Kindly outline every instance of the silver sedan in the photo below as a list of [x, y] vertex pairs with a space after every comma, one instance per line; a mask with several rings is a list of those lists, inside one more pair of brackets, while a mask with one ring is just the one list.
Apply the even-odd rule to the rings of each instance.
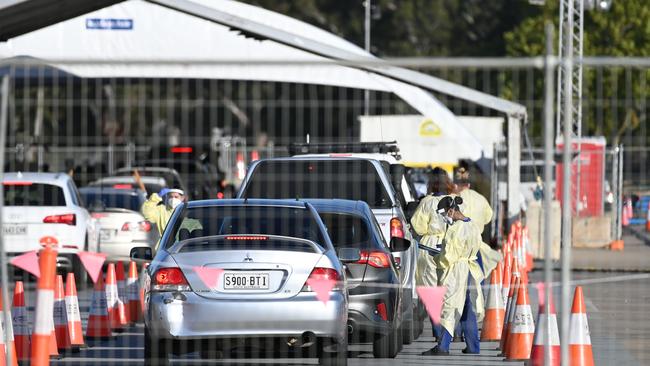
[[[149, 364], [168, 364], [168, 353], [181, 354], [198, 351], [202, 354], [218, 352], [225, 353], [243, 349], [248, 353], [285, 351], [318, 357], [321, 364], [345, 365], [347, 361], [347, 320], [348, 300], [345, 275], [341, 262], [353, 262], [359, 259], [359, 250], [340, 249], [338, 258], [319, 216], [311, 205], [298, 201], [270, 200], [209, 200], [191, 202], [176, 209], [162, 237], [160, 247], [148, 269], [149, 277], [145, 287], [145, 361]], [[145, 247], [132, 250], [132, 257], [145, 259], [152, 253]]]

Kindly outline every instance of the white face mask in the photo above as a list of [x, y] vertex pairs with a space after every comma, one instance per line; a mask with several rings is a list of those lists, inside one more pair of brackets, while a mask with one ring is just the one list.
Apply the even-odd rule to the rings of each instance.
[[171, 198], [167, 200], [167, 204], [169, 208], [174, 209], [183, 202], [181, 201], [183, 200], [176, 198]]

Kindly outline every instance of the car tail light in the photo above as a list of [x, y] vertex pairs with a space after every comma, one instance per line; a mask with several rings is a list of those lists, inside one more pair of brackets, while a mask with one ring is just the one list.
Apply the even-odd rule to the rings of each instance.
[[193, 152], [193, 148], [192, 147], [184, 146], [175, 146], [170, 149], [172, 153], [191, 153]]
[[376, 268], [390, 268], [390, 258], [388, 254], [382, 251], [369, 251], [361, 250], [360, 253], [360, 260], [356, 263], [361, 264], [368, 264]]
[[218, 192], [217, 195], [217, 199], [223, 199], [225, 197], [223, 192]]
[[266, 236], [227, 236], [226, 239], [227, 240], [246, 241], [244, 240], [253, 240], [257, 241], [262, 240], [268, 240], [268, 237]]
[[120, 231], [134, 231], [138, 230], [140, 231], [147, 232], [151, 231], [152, 226], [150, 222], [146, 221], [142, 221], [138, 222], [125, 222], [122, 227]]
[[3, 182], [3, 185], [6, 186], [30, 186], [34, 183], [31, 182], [21, 181], [6, 181], [8, 182]]
[[62, 215], [53, 215], [47, 216], [43, 219], [43, 223], [65, 224], [74, 226], [75, 224], [76, 226], [76, 215], [74, 214], [64, 214]]
[[[308, 279], [302, 289], [303, 292], [313, 292], [314, 290], [306, 283], [316, 280], [316, 281], [325, 280], [333, 280], [338, 282], [339, 280], [338, 272], [334, 269], [321, 267], [315, 267], [312, 271]], [[341, 288], [336, 284], [332, 290], [338, 290]]]
[[379, 316], [385, 321], [388, 321], [388, 318], [387, 311], [385, 303], [381, 302], [376, 305], [376, 311]]
[[398, 218], [397, 217], [393, 217], [390, 221], [390, 231], [391, 237], [395, 237], [404, 238], [404, 233], [402, 221]]
[[134, 187], [130, 184], [114, 184], [113, 187], [115, 189], [125, 190], [129, 190], [133, 188]]
[[153, 277], [152, 284], [152, 291], [189, 291], [190, 289], [189, 285], [182, 272], [180, 268], [174, 267], [170, 267], [168, 268], [162, 268], [156, 271]]

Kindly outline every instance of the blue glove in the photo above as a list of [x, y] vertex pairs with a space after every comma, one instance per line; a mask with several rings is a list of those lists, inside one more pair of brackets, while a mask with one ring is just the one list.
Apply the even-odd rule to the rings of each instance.
[[165, 198], [164, 197], [169, 191], [169, 189], [167, 188], [163, 188], [158, 194], [161, 198]]

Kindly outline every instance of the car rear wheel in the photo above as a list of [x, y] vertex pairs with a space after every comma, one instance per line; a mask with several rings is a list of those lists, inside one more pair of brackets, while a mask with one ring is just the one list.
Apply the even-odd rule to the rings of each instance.
[[154, 339], [149, 336], [149, 332], [147, 327], [145, 327], [144, 361], [146, 366], [169, 366], [169, 342], [162, 340]]
[[[347, 366], [348, 346], [347, 338], [344, 343], [334, 344], [331, 342], [325, 342], [321, 346], [319, 357], [319, 365], [324, 366]], [[329, 346], [334, 350], [328, 350]]]
[[388, 334], [379, 336], [373, 343], [373, 356], [376, 358], [395, 358], [399, 352], [401, 348], [402, 343], [399, 336], [400, 329], [392, 329]]

